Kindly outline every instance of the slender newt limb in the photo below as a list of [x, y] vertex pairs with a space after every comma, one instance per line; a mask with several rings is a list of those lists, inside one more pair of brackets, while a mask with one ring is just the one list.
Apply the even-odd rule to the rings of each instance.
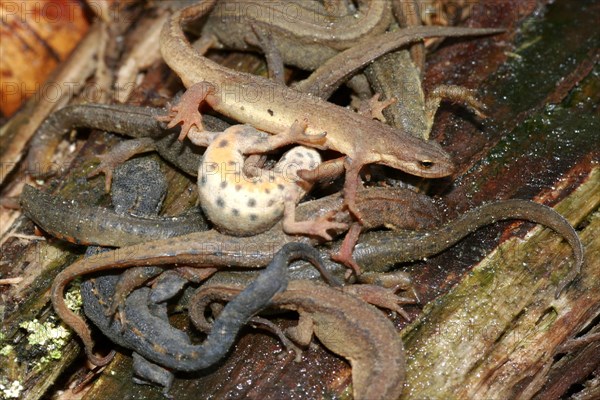
[[257, 25], [251, 25], [252, 31], [254, 32], [255, 38], [252, 37], [244, 39], [249, 43], [260, 48], [265, 57], [267, 65], [269, 79], [279, 83], [285, 85], [285, 73], [283, 60], [281, 54], [274, 44], [272, 34], [263, 28]]
[[[207, 1], [174, 13], [161, 33], [161, 51], [166, 62], [179, 76], [186, 87], [199, 91], [202, 96], [183, 96], [176, 116], [170, 115], [171, 123], [182, 122], [185, 127], [202, 124], [197, 111], [199, 100], [205, 101], [216, 111], [269, 133], [282, 132], [295, 122], [310, 116], [307, 131], [308, 135], [327, 133], [324, 146], [349, 156], [351, 167], [347, 173], [347, 186], [345, 191], [351, 201], [344, 200], [354, 215], [358, 213], [352, 200], [361, 167], [367, 164], [379, 163], [419, 176], [431, 178], [448, 176], [453, 172], [454, 166], [449, 156], [437, 143], [424, 141], [380, 123], [363, 117], [346, 109], [256, 76], [231, 70], [211, 61], [195, 52], [183, 34], [181, 24], [204, 16], [215, 1]], [[416, 38], [446, 34], [450, 28], [432, 29], [416, 28], [407, 35]], [[243, 90], [252, 88], [256, 101], [244, 101], [244, 96], [225, 95], [231, 90]], [[376, 141], [370, 140], [373, 136], [378, 137]], [[182, 129], [183, 136], [188, 133]], [[193, 105], [188, 104], [193, 99]]]
[[[349, 360], [352, 367], [353, 393], [354, 399], [397, 399], [402, 392], [405, 375], [405, 360], [403, 344], [394, 326], [379, 310], [363, 301], [338, 289], [332, 288], [309, 281], [291, 281], [285, 291], [274, 296], [271, 301], [271, 306], [278, 309], [297, 311], [300, 316], [299, 323], [295, 328], [288, 331], [296, 342], [305, 345], [309, 344], [313, 335], [329, 350]], [[239, 287], [228, 285], [220, 286], [200, 288], [189, 304], [189, 311], [192, 321], [200, 327], [206, 324], [204, 313], [205, 306], [212, 301], [227, 301], [241, 291]]]
[[251, 0], [225, 0], [217, 3], [202, 29], [202, 35], [212, 35], [219, 39], [220, 45], [240, 50], [252, 50], [255, 44], [246, 39], [254, 35], [254, 27], [269, 32], [276, 49], [282, 56], [286, 63], [308, 70], [314, 70], [341, 50], [354, 46], [366, 37], [383, 33], [391, 22], [390, 1], [371, 0], [358, 2], [358, 9], [352, 11], [331, 1], [326, 1], [322, 4], [316, 1], [276, 1], [262, 2]]

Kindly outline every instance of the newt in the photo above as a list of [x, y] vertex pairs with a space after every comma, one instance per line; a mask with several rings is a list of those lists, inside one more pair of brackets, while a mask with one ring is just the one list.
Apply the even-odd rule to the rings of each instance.
[[[43, 122], [36, 131], [31, 142], [26, 161], [27, 168], [30, 174], [37, 178], [42, 178], [56, 172], [47, 167], [51, 164], [52, 158], [57, 146], [66, 134], [76, 128], [98, 129], [137, 138], [152, 138], [156, 150], [163, 158], [189, 174], [196, 176], [201, 154], [195, 146], [185, 143], [178, 142], [172, 132], [168, 131], [165, 124], [156, 120], [156, 116], [164, 114], [164, 110], [160, 108], [145, 107], [125, 105], [85, 104], [83, 105], [69, 105], [51, 114]], [[207, 128], [214, 131], [222, 131], [229, 127], [228, 123], [209, 115], [205, 115], [205, 123]]]
[[[329, 282], [336, 282], [323, 267], [319, 252], [309, 245], [298, 243], [288, 243], [275, 253], [273, 259], [265, 269], [242, 291], [220, 313], [206, 339], [202, 344], [193, 344], [187, 334], [171, 326], [166, 319], [166, 305], [148, 306], [150, 288], [135, 289], [126, 299], [121, 320], [109, 318], [104, 314], [109, 306], [106, 302], [108, 292], [114, 288], [114, 275], [111, 281], [97, 279], [91, 283], [97, 286], [86, 288], [86, 297], [91, 296], [99, 301], [87, 302], [86, 313], [99, 325], [100, 329], [117, 342], [133, 350], [146, 359], [167, 368], [179, 371], [195, 371], [211, 366], [225, 356], [234, 342], [238, 332], [254, 314], [267, 307], [272, 297], [285, 289], [288, 283], [287, 272], [287, 265], [290, 261], [301, 258], [307, 260], [317, 268]], [[105, 357], [96, 356], [90, 347], [86, 347], [86, 353], [90, 361], [97, 365], [105, 365], [112, 357], [112, 353]]]
[[[178, 236], [193, 232], [206, 231], [208, 227], [207, 222], [199, 209], [187, 211], [181, 215], [170, 217], [143, 216], [127, 214], [120, 214], [108, 208], [91, 206], [46, 193], [29, 185], [24, 185], [20, 200], [23, 212], [40, 228], [53, 236], [76, 244], [118, 247], [139, 244], [153, 240]], [[429, 197], [404, 188], [387, 188], [371, 187], [359, 190], [357, 197], [357, 205], [363, 215], [365, 229], [385, 227], [392, 229], [425, 230], [440, 224], [442, 216]], [[352, 219], [347, 211], [341, 209], [343, 200], [340, 194], [334, 194], [322, 198], [301, 203], [296, 210], [299, 219], [304, 220], [312, 217], [321, 218], [336, 212], [332, 219], [343, 224], [351, 223]], [[267, 233], [261, 234], [259, 239], [266, 243], [284, 243], [293, 239], [284, 232], [280, 226], [274, 226]], [[230, 241], [231, 237], [214, 230], [206, 234], [215, 240]], [[308, 238], [308, 243], [319, 244], [318, 238]], [[249, 239], [244, 247], [250, 248], [253, 240]]]
[[156, 239], [179, 236], [193, 232], [203, 231], [208, 229], [207, 221], [199, 210], [192, 210], [182, 215], [171, 217], [146, 216], [118, 213], [113, 210], [103, 207], [95, 207], [78, 203], [56, 196], [45, 193], [28, 185], [24, 185], [20, 198], [20, 204], [24, 214], [34, 222], [42, 229], [57, 238], [81, 245], [92, 245], [118, 247], [135, 244]]
[[[310, 281], [297, 280], [289, 282], [286, 290], [272, 297], [269, 308], [295, 311], [299, 313], [298, 325], [288, 330], [288, 334], [298, 343], [305, 346], [310, 343], [313, 335], [329, 350], [345, 358], [350, 362], [352, 369], [353, 395], [355, 400], [398, 399], [402, 391], [405, 377], [406, 364], [403, 343], [393, 324], [379, 310], [356, 296], [344, 292], [344, 288], [334, 288]], [[191, 320], [202, 330], [215, 326], [207, 323], [204, 316], [207, 303], [215, 301], [229, 301], [241, 291], [239, 285], [203, 285], [189, 301], [189, 312]]]
[[308, 140], [312, 143], [320, 140], [322, 136], [304, 136], [305, 123], [296, 122], [284, 132], [277, 135], [270, 135], [259, 131], [248, 125], [235, 125], [213, 137], [213, 133], [202, 132], [206, 141], [200, 141], [197, 134], [191, 139], [195, 144], [208, 146], [199, 167], [198, 178], [198, 187], [200, 204], [206, 215], [217, 227], [220, 231], [235, 235], [246, 236], [266, 231], [283, 217], [282, 228], [288, 234], [302, 234], [322, 237], [326, 240], [332, 240], [328, 229], [345, 229], [348, 225], [331, 220], [327, 217], [296, 222], [295, 207], [311, 186], [296, 175], [298, 169], [310, 171], [317, 169], [321, 162], [321, 157], [317, 151], [303, 146], [296, 146], [285, 153], [272, 170], [256, 168], [252, 177], [247, 174], [243, 168], [245, 155], [264, 153], [289, 144]]
[[254, 37], [257, 28], [268, 32], [276, 49], [286, 63], [307, 70], [313, 70], [340, 51], [356, 45], [364, 38], [383, 33], [390, 24], [392, 15], [389, 1], [372, 0], [359, 2], [357, 10], [344, 9], [342, 2], [326, 1], [322, 4], [316, 1], [285, 1], [277, 0], [266, 2], [251, 0], [225, 0], [218, 2], [210, 13], [206, 22], [202, 27], [202, 37], [213, 37], [218, 39], [217, 47], [226, 47], [244, 51], [251, 50], [256, 46], [247, 39]]
[[[437, 143], [416, 138], [407, 133], [400, 132], [380, 122], [369, 119], [336, 105], [257, 76], [228, 69], [210, 60], [196, 52], [184, 35], [181, 25], [205, 16], [214, 4], [215, 0], [203, 2], [176, 12], [171, 16], [162, 31], [160, 41], [162, 55], [165, 61], [181, 79], [188, 89], [179, 102], [163, 120], [170, 120], [168, 128], [183, 123], [180, 139], [204, 130], [198, 107], [204, 101], [214, 110], [226, 116], [269, 133], [282, 132], [295, 122], [309, 118], [306, 134], [319, 135], [326, 131], [325, 148], [334, 150], [347, 156], [344, 162], [346, 177], [344, 188], [345, 203], [354, 215], [358, 215], [355, 203], [356, 191], [359, 185], [359, 172], [364, 165], [378, 163], [415, 175], [428, 178], [440, 178], [453, 174], [454, 166], [450, 156]], [[446, 36], [454, 30], [458, 32], [460, 28], [421, 28], [404, 29], [403, 36], [417, 40], [433, 36]], [[487, 34], [498, 30], [485, 30]]]
[[[134, 381], [138, 383], [153, 383], [163, 387], [166, 396], [175, 378], [171, 370], [180, 370], [177, 356], [182, 349], [200, 352], [186, 333], [173, 327], [169, 321], [166, 301], [177, 294], [186, 280], [165, 274], [161, 275], [151, 287], [136, 288], [122, 298], [119, 319], [114, 319], [112, 308], [125, 275], [130, 272], [140, 275], [144, 280], [163, 272], [159, 267], [139, 267], [126, 270], [124, 274], [99, 275], [85, 280], [80, 287], [85, 315], [112, 341], [133, 351]], [[164, 193], [164, 177], [147, 175], [152, 172], [161, 173], [154, 160], [138, 159], [127, 162], [117, 169], [111, 192], [113, 203], [118, 209], [132, 211], [145, 217], [155, 214], [162, 196], [153, 196], [153, 192]], [[372, 308], [361, 304], [358, 310], [363, 312], [345, 318], [350, 327], [345, 330], [352, 343], [359, 341], [350, 328], [358, 329], [365, 319], [369, 325], [369, 330], [361, 329], [362, 335], [374, 341], [387, 331], [377, 323], [381, 317], [373, 321], [368, 318], [372, 313], [364, 312], [361, 308]], [[385, 355], [380, 351], [372, 354], [364, 354], [365, 357], [354, 357], [357, 371], [371, 371], [368, 367], [388, 362], [390, 358], [386, 350]], [[397, 303], [413, 301], [395, 296], [392, 292], [382, 292], [381, 288], [372, 287], [377, 293], [377, 297], [386, 301], [382, 304], [390, 309], [404, 313]], [[277, 268], [283, 273], [270, 275], [270, 283], [284, 287], [288, 279], [286, 259], [279, 256]], [[316, 301], [321, 293], [327, 294], [327, 288], [319, 286], [309, 292], [311, 301]], [[257, 276], [239, 275], [232, 279], [237, 283], [246, 285]], [[139, 178], [140, 172], [152, 178], [149, 182], [142, 182]], [[349, 311], [349, 305], [340, 304], [337, 309]], [[334, 291], [337, 303], [345, 300]], [[86, 254], [92, 254], [97, 248], [91, 246]], [[264, 323], [269, 322], [252, 318], [253, 323]], [[286, 346], [292, 347], [276, 329]], [[296, 247], [302, 249], [301, 245], [288, 244], [287, 248]], [[313, 249], [306, 246], [303, 251], [309, 251], [316, 255]], [[255, 292], [254, 297], [261, 297], [265, 293]], [[358, 290], [345, 290], [355, 296]], [[210, 327], [202, 330], [206, 333], [211, 331]], [[214, 285], [214, 278], [208, 284]], [[227, 283], [232, 281], [227, 275]], [[364, 288], [371, 285], [359, 285]], [[219, 282], [225, 281], [221, 276]]]
[[[351, 75], [368, 66], [387, 53], [411, 43], [422, 48], [421, 38], [416, 38], [412, 30], [383, 33], [390, 26], [392, 11], [397, 20], [402, 22], [404, 27], [413, 28], [421, 25], [418, 6], [414, 1], [370, 1], [368, 5], [360, 3], [358, 10], [354, 10], [344, 2], [328, 7], [315, 1], [293, 2], [275, 1], [264, 3], [248, 0], [237, 2], [226, 0], [217, 3], [202, 27], [201, 40], [216, 41], [215, 47], [225, 47], [243, 51], [258, 47], [270, 59], [273, 53], [283, 63], [315, 72], [305, 80], [294, 84], [294, 89], [326, 99]], [[503, 29], [445, 28], [445, 33], [436, 36], [473, 36], [500, 33]], [[369, 20], [358, 29], [353, 25], [365, 15]], [[268, 44], [261, 40], [258, 30], [269, 34]], [[419, 69], [423, 66], [424, 53], [419, 49]], [[422, 27], [417, 30], [427, 32], [441, 28]], [[399, 68], [398, 77], [413, 72]], [[383, 95], [389, 98], [393, 97], [390, 92], [384, 91]], [[282, 66], [269, 66], [270, 69], [281, 70]], [[378, 23], [378, 29], [369, 29]], [[350, 18], [351, 23], [343, 23]], [[420, 75], [415, 79], [420, 83]], [[410, 81], [416, 78], [410, 75]], [[402, 62], [403, 67], [409, 65]]]
[[[270, 262], [275, 251], [282, 246], [281, 238], [276, 242], [269, 241], [268, 232], [248, 238], [229, 236], [225, 241], [223, 235], [213, 231], [193, 233], [175, 238], [163, 239], [132, 246], [128, 246], [77, 261], [58, 274], [52, 285], [51, 296], [55, 311], [82, 339], [93, 362], [103, 362], [93, 355], [91, 335], [85, 322], [66, 307], [63, 296], [66, 286], [76, 277], [96, 272], [151, 265], [161, 266], [184, 265], [199, 267], [236, 267], [250, 270], [262, 267]], [[562, 216], [549, 207], [529, 201], [515, 199], [485, 204], [469, 211], [440, 227], [423, 232], [371, 232], [364, 235], [354, 250], [352, 256], [358, 265], [370, 271], [386, 271], [398, 263], [416, 260], [431, 256], [451, 246], [470, 233], [483, 226], [503, 219], [523, 219], [547, 226], [562, 235], [570, 245], [574, 254], [575, 262], [568, 274], [558, 284], [556, 296], [577, 276], [584, 259], [583, 247], [576, 232]], [[328, 270], [339, 270], [339, 265], [331, 261], [323, 260]], [[292, 240], [284, 239], [284, 243]]]
[[[126, 162], [115, 171], [115, 179], [112, 185], [111, 195], [116, 214], [120, 215], [129, 216], [133, 213], [138, 216], [149, 217], [158, 215], [167, 187], [165, 177], [156, 161], [142, 158]], [[151, 297], [147, 296], [145, 304], [136, 304], [137, 308], [130, 321], [135, 321], [128, 334], [124, 333], [124, 327], [121, 320], [113, 325], [113, 318], [105, 315], [104, 308], [109, 306], [120, 281], [123, 275], [109, 274], [88, 278], [81, 283], [81, 294], [84, 312], [111, 340], [126, 348], [133, 348], [132, 342], [139, 338], [134, 334], [138, 331], [134, 323], [146, 323], [141, 317], [141, 308], [146, 308], [156, 316], [165, 319], [165, 328], [169, 325], [165, 304], [151, 303]], [[142, 379], [149, 379], [153, 377], [164, 386], [169, 386], [174, 376], [161, 367], [148, 361], [134, 351], [134, 375]], [[139, 275], [154, 276], [163, 270], [156, 267], [139, 267], [127, 270], [126, 272], [135, 272]], [[97, 254], [108, 249], [91, 245], [86, 251], [86, 256]], [[160, 291], [162, 279], [154, 290]], [[128, 298], [122, 301], [125, 309]], [[136, 293], [130, 297], [140, 296]], [[140, 179], [141, 175], [148, 180]]]

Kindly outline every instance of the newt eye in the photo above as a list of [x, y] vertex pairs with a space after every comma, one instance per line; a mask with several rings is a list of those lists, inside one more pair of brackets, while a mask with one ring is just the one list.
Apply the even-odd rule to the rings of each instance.
[[421, 168], [422, 167], [426, 169], [430, 169], [429, 168], [433, 167], [434, 164], [433, 161], [429, 160], [424, 160], [420, 161]]

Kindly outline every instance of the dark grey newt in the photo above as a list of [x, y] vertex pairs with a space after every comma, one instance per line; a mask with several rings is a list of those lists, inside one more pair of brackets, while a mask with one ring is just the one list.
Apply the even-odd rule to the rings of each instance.
[[29, 185], [25, 185], [20, 198], [20, 203], [24, 214], [36, 223], [39, 227], [53, 236], [76, 244], [120, 247], [140, 243], [146, 241], [184, 235], [189, 233], [207, 230], [209, 226], [200, 210], [193, 210], [179, 216], [171, 217], [145, 216], [119, 213], [104, 207], [96, 207], [75, 203], [66, 199], [43, 192]]
[[[24, 213], [30, 218], [43, 230], [56, 237], [78, 244], [118, 247], [141, 243], [156, 239], [173, 237], [192, 232], [202, 231], [206, 229], [199, 213], [192, 213], [179, 217], [169, 218], [116, 212], [107, 208], [86, 206], [49, 194], [25, 185], [21, 198]], [[384, 227], [396, 229], [425, 230], [439, 225], [441, 216], [429, 197], [401, 188], [366, 188], [358, 192], [357, 204], [364, 217], [365, 229]], [[348, 212], [341, 207], [343, 199], [339, 193], [324, 198], [304, 203], [298, 208], [301, 219], [305, 216], [321, 216], [336, 211], [336, 220], [343, 222], [350, 222], [351, 218]], [[161, 272], [158, 268], [148, 273], [135, 269], [128, 269], [122, 274], [117, 287], [112, 294], [112, 313], [121, 307], [123, 301], [131, 291]], [[244, 246], [250, 253], [253, 247], [259, 248], [269, 242], [274, 250], [288, 241], [303, 240], [312, 244], [317, 244], [318, 240], [289, 236], [275, 226], [267, 233], [256, 238], [257, 242], [248, 241]], [[342, 280], [345, 270], [337, 264], [330, 264], [335, 269], [330, 271]], [[118, 180], [112, 184], [113, 205], [119, 206], [120, 201], [114, 197], [120, 185]], [[215, 239], [224, 242], [232, 241], [232, 237], [214, 232]], [[135, 182], [147, 188], [149, 184], [154, 184], [155, 180], [139, 179]], [[203, 268], [204, 277], [213, 272]], [[399, 279], [408, 285], [405, 275]], [[368, 279], [367, 275], [361, 275], [358, 280]], [[300, 276], [312, 270], [301, 271]], [[197, 281], [199, 277], [194, 275], [193, 280]]]
[[[135, 146], [130, 152], [137, 153], [156, 149], [162, 157], [190, 175], [196, 175], [201, 154], [196, 146], [181, 143], [176, 140], [177, 136], [173, 132], [166, 129], [166, 124], [157, 121], [154, 117], [165, 114], [165, 109], [157, 108], [122, 105], [87, 104], [68, 106], [51, 114], [39, 127], [32, 140], [26, 162], [28, 170], [34, 177], [44, 177], [52, 174], [51, 164], [52, 156], [61, 140], [67, 133], [76, 128], [86, 128], [103, 130], [137, 138], [149, 138], [125, 146]], [[206, 116], [206, 125], [208, 129], [216, 131], [224, 130], [230, 125], [216, 117]]]
[[[145, 355], [158, 351], [163, 348], [166, 343], [177, 344], [182, 341], [189, 344], [189, 340], [185, 334], [174, 329], [169, 323], [166, 300], [172, 297], [187, 281], [174, 271], [169, 271], [155, 280], [152, 290], [145, 288], [134, 290], [128, 298], [130, 291], [125, 292], [120, 303], [120, 320], [116, 321], [113, 316], [114, 312], [108, 312], [121, 282], [134, 280], [141, 283], [160, 274], [164, 270], [157, 267], [139, 267], [128, 269], [121, 274], [102, 275], [83, 280], [81, 287], [81, 294], [85, 315], [112, 341], [128, 349], [138, 349], [141, 353], [133, 351], [133, 363], [134, 381], [141, 383], [154, 383], [163, 386], [166, 396], [173, 382], [173, 373], [148, 360]], [[116, 216], [134, 218], [129, 213], [133, 212], [146, 223], [158, 214], [167, 190], [166, 180], [157, 162], [149, 159], [136, 159], [126, 162], [117, 168], [111, 190], [111, 194]], [[148, 334], [139, 328], [148, 325], [150, 322], [158, 329], [150, 337], [142, 338], [140, 334]], [[86, 250], [86, 257], [108, 249], [92, 246]], [[100, 228], [98, 235], [104, 234], [115, 239], [114, 230], [110, 229], [104, 232]], [[158, 319], [164, 320], [161, 328]], [[119, 228], [113, 223], [109, 228]], [[158, 234], [166, 232], [158, 230]]]
[[[126, 247], [87, 258], [74, 263], [57, 275], [52, 286], [51, 297], [56, 312], [83, 340], [92, 361], [102, 364], [102, 360], [92, 355], [93, 342], [86, 323], [66, 307], [64, 300], [64, 290], [71, 281], [79, 276], [91, 273], [140, 266], [186, 265], [200, 267], [238, 267], [244, 269], [254, 269], [262, 267], [270, 262], [276, 250], [286, 242], [270, 242], [268, 233], [251, 237], [228, 237], [228, 241], [223, 241], [223, 236], [213, 231], [188, 234], [180, 237], [160, 240]], [[486, 204], [471, 210], [454, 220], [440, 227], [424, 232], [374, 232], [365, 234], [353, 253], [354, 260], [362, 267], [370, 271], [387, 271], [397, 263], [416, 260], [431, 256], [451, 246], [470, 233], [483, 226], [503, 219], [522, 219], [542, 224], [561, 234], [569, 242], [574, 254], [575, 262], [569, 273], [558, 283], [557, 296], [578, 273], [584, 260], [583, 247], [576, 232], [562, 216], [549, 207], [529, 201], [513, 199]], [[340, 267], [330, 261], [332, 270]]]
[[[85, 315], [112, 341], [126, 348], [134, 350], [133, 357], [134, 381], [141, 383], [154, 383], [162, 386], [167, 396], [174, 377], [173, 373], [161, 366], [177, 365], [173, 369], [180, 370], [178, 360], [173, 358], [183, 349], [195, 349], [188, 335], [170, 325], [168, 317], [166, 300], [176, 293], [185, 279], [169, 279], [162, 274], [151, 290], [146, 287], [134, 290], [123, 299], [118, 320], [114, 318], [111, 309], [123, 274], [108, 274], [86, 279], [80, 286]], [[377, 378], [386, 384], [376, 386], [382, 388], [401, 387], [404, 369], [402, 343], [396, 334], [392, 324], [369, 306], [353, 300], [347, 300], [336, 289], [331, 294], [326, 287], [317, 286], [312, 290], [305, 290], [306, 302], [317, 302], [322, 304], [314, 317], [315, 322], [332, 321], [342, 316], [344, 323], [344, 334], [338, 335], [340, 339], [348, 340], [347, 351], [340, 354], [348, 354], [354, 369], [356, 393], [360, 393], [361, 381], [370, 382]], [[114, 204], [123, 211], [134, 207], [136, 213], [147, 216], [158, 212], [161, 195], [166, 189], [164, 177], [152, 176], [152, 172], [159, 175], [160, 169], [154, 160], [136, 159], [124, 164], [116, 170], [111, 192]], [[163, 269], [155, 267], [137, 267], [125, 271], [149, 277], [159, 274]], [[280, 286], [284, 286], [289, 277], [285, 273], [287, 266], [280, 256], [279, 267], [284, 273], [271, 275], [272, 280], [278, 280]], [[397, 311], [403, 311], [396, 305], [403, 300], [389, 292], [381, 298], [391, 301], [384, 306]], [[234, 281], [247, 283], [256, 276], [235, 276]], [[336, 343], [331, 344], [323, 340], [333, 352], [341, 353], [335, 349]], [[143, 183], [139, 178], [140, 172], [151, 179]], [[391, 343], [392, 352], [387, 344], [384, 352], [378, 343]], [[302, 298], [302, 293], [296, 290], [294, 299]], [[335, 309], [331, 308], [332, 294], [336, 304]], [[344, 317], [340, 311], [349, 312], [355, 312]], [[384, 376], [377, 371], [393, 371]], [[312, 337], [308, 336], [302, 344], [307, 344]], [[361, 329], [366, 322], [369, 329]], [[97, 247], [89, 247], [88, 253]], [[371, 285], [359, 285], [363, 288]], [[203, 331], [209, 333], [211, 328]]]
[[261, 272], [246, 288], [243, 295], [236, 301], [231, 303], [225, 315], [221, 314], [213, 330], [209, 330], [207, 340], [200, 345], [192, 343], [189, 335], [169, 324], [166, 303], [155, 303], [150, 300], [153, 289], [146, 287], [134, 290], [125, 300], [119, 319], [112, 319], [107, 313], [119, 276], [111, 275], [93, 278], [86, 281], [82, 287], [82, 294], [86, 316], [92, 320], [106, 336], [118, 344], [134, 351], [134, 373], [148, 381], [160, 384], [167, 393], [172, 383], [173, 375], [162, 367], [178, 371], [194, 371], [208, 367], [223, 357], [229, 350], [239, 330], [256, 313], [268, 305], [273, 295], [285, 289], [288, 281], [287, 272], [287, 263], [291, 260], [300, 258], [309, 260], [323, 272], [325, 277], [335, 282], [321, 267], [318, 252], [310, 246], [297, 243], [288, 243], [280, 250], [266, 269]]
[[[206, 221], [199, 210], [190, 211], [180, 216], [170, 217], [142, 216], [119, 213], [104, 207], [95, 207], [77, 203], [60, 197], [51, 195], [25, 184], [21, 197], [21, 205], [24, 213], [43, 230], [56, 237], [78, 244], [119, 247], [136, 244], [158, 239], [179, 236], [193, 232], [204, 231], [208, 229]], [[385, 226], [389, 228], [417, 230], [428, 229], [438, 225], [441, 219], [439, 212], [429, 197], [401, 188], [367, 188], [358, 192], [357, 204], [364, 216], [365, 230]], [[352, 222], [349, 213], [342, 209], [342, 196], [338, 194], [303, 203], [298, 208], [298, 214], [301, 219], [316, 215], [320, 217], [331, 212], [337, 212], [335, 217], [338, 222]], [[268, 232], [269, 242], [285, 242], [284, 237], [291, 241], [293, 237], [285, 234], [277, 225]], [[223, 241], [228, 241], [230, 237], [226, 235], [221, 235]], [[315, 244], [319, 241], [314, 239], [309, 242]]]
[[[165, 320], [149, 313], [143, 314], [148, 307], [135, 307], [128, 312], [126, 302], [122, 335], [127, 345], [144, 357], [163, 366], [181, 371], [193, 371], [208, 367], [222, 358], [232, 345], [239, 330], [255, 314], [267, 306], [273, 295], [284, 290], [287, 285], [287, 265], [290, 261], [301, 258], [309, 261], [331, 282], [336, 282], [324, 268], [318, 251], [309, 245], [298, 243], [288, 243], [275, 253], [271, 262], [245, 290], [224, 308], [214, 324], [214, 328], [201, 345], [194, 345], [188, 340], [186, 344], [182, 332], [173, 328], [172, 334], [155, 334], [165, 328]], [[89, 335], [83, 338], [88, 359], [96, 365], [105, 365], [112, 357], [112, 353], [105, 357], [98, 357], [93, 352], [93, 343]], [[66, 314], [58, 312], [62, 319], [73, 328], [80, 322], [87, 331], [85, 323], [73, 313]], [[120, 322], [115, 320], [111, 329], [119, 329]], [[177, 352], [162, 352], [161, 348]], [[143, 304], [147, 304], [148, 297], [144, 297]], [[161, 345], [160, 340], [166, 341]], [[140, 321], [133, 323], [129, 321]]]
[[[166, 178], [155, 160], [144, 158], [127, 161], [116, 169], [111, 194], [116, 214], [122, 216], [129, 216], [132, 211], [140, 216], [147, 217], [156, 216], [160, 210], [167, 188]], [[129, 349], [133, 347], [130, 338], [124, 334], [124, 327], [120, 325], [111, 327], [113, 318], [107, 317], [104, 308], [110, 303], [122, 274], [109, 274], [90, 278], [83, 281], [81, 285], [81, 293], [84, 312], [107, 337], [122, 346]], [[134, 351], [134, 376], [169, 387], [173, 379], [172, 374], [161, 367], [148, 361]], [[165, 328], [169, 326], [166, 310], [166, 304], [153, 303], [150, 297], [146, 296], [146, 303], [142, 307], [151, 308], [152, 312], [164, 319]], [[155, 267], [137, 267], [125, 271], [151, 277], [160, 273], [162, 269]], [[86, 256], [97, 254], [108, 249], [91, 245], [86, 251]], [[145, 323], [142, 319], [137, 318], [134, 323]], [[156, 286], [161, 286], [167, 280], [163, 279]], [[131, 326], [132, 333], [136, 333], [135, 326]], [[141, 176], [147, 179], [142, 181]]]
[[[295, 341], [303, 345], [308, 345], [314, 334], [325, 347], [348, 360], [352, 367], [353, 396], [355, 400], [375, 400], [398, 399], [402, 391], [405, 377], [405, 359], [403, 343], [393, 324], [378, 310], [353, 294], [346, 293], [344, 288], [332, 288], [312, 281], [299, 280], [289, 282], [286, 291], [276, 294], [270, 301], [269, 309], [290, 310], [298, 312], [299, 316], [298, 326], [288, 330]], [[243, 288], [236, 284], [223, 284], [203, 285], [189, 301], [189, 316], [200, 330], [216, 329], [205, 320], [205, 309], [208, 304], [215, 301], [231, 301]]]

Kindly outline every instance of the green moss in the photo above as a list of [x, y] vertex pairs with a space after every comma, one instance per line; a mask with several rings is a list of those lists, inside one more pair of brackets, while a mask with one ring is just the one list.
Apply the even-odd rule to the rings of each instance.
[[6, 357], [12, 353], [14, 349], [12, 345], [8, 344], [10, 345], [6, 345], [1, 348], [0, 349], [0, 356], [2, 356]]

